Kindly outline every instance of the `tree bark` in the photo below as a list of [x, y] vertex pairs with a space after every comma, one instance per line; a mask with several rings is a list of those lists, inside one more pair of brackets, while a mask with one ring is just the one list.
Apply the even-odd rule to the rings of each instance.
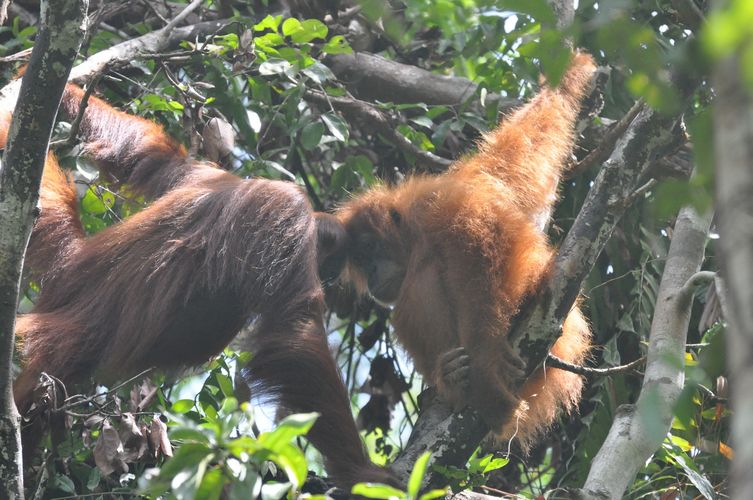
[[0, 167], [0, 412], [0, 498], [23, 498], [23, 484], [19, 421], [12, 394], [12, 356], [14, 344], [14, 328], [23, 259], [37, 209], [38, 192], [49, 141], [63, 90], [82, 39], [81, 27], [89, 0], [46, 0], [40, 4], [40, 27], [28, 67], [20, 87], [19, 96], [10, 126], [3, 163]]
[[699, 280], [692, 279], [699, 269], [703, 260], [706, 241], [712, 214], [700, 216], [691, 208], [685, 207], [679, 213], [675, 227], [656, 302], [649, 340], [647, 364], [641, 391], [636, 404], [620, 406], [608, 435], [600, 450], [594, 459], [583, 489], [578, 492], [578, 498], [619, 499], [640, 469], [662, 443], [671, 425], [674, 406], [684, 386], [684, 369], [685, 347], [694, 287]]
[[753, 477], [750, 473], [753, 468], [753, 417], [753, 337], [753, 195], [753, 97], [740, 76], [740, 61], [738, 57], [732, 57], [716, 65], [713, 81], [716, 92], [713, 115], [714, 125], [714, 144], [716, 164], [716, 205], [719, 225], [722, 273], [729, 291], [727, 298], [727, 343], [733, 412], [731, 429], [735, 455], [731, 472], [731, 498], [753, 498]]

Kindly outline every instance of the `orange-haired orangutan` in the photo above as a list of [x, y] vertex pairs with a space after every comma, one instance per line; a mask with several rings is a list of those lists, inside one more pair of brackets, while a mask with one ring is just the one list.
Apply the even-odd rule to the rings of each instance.
[[[393, 323], [398, 338], [412, 357], [418, 371], [436, 387], [443, 398], [459, 408], [469, 405], [475, 408], [498, 437], [517, 437], [525, 447], [539, 431], [551, 424], [560, 408], [570, 410], [579, 398], [583, 382], [578, 375], [556, 369], [538, 370], [518, 392], [516, 383], [522, 375], [520, 360], [512, 351], [507, 338], [511, 318], [545, 278], [554, 252], [543, 229], [556, 197], [557, 186], [574, 141], [574, 124], [596, 66], [588, 54], [578, 53], [556, 89], [546, 87], [530, 102], [515, 112], [484, 138], [476, 154], [458, 162], [441, 176], [413, 176], [396, 187], [376, 187], [342, 206], [337, 215], [349, 233], [348, 261], [344, 278], [383, 304], [394, 304]], [[565, 320], [562, 335], [552, 349], [552, 353], [572, 363], [581, 363], [589, 348], [590, 329], [576, 306]]]
[[[24, 370], [15, 382], [16, 402], [22, 414], [30, 408], [34, 388], [42, 371], [72, 384], [94, 374], [102, 381], [120, 378], [152, 366], [167, 368], [198, 364], [221, 351], [252, 316], [256, 318], [253, 344], [247, 347], [254, 355], [248, 367], [249, 380], [289, 411], [316, 411], [321, 414], [308, 437], [323, 454], [331, 476], [342, 486], [358, 481], [390, 481], [387, 471], [370, 464], [352, 418], [348, 397], [328, 347], [323, 321], [323, 296], [317, 269], [342, 238], [340, 225], [330, 216], [313, 214], [306, 196], [292, 183], [258, 179], [246, 180], [188, 157], [185, 149], [154, 123], [120, 112], [97, 98], [91, 98], [80, 125], [84, 154], [93, 159], [106, 175], [128, 185], [130, 192], [156, 200], [139, 213], [88, 238], [79, 220], [77, 194], [69, 177], [59, 168], [53, 156], [48, 157], [42, 181], [41, 214], [34, 229], [26, 260], [42, 287], [33, 312], [19, 316], [16, 323]], [[61, 105], [64, 113], [75, 117], [84, 94], [80, 88], [68, 86]], [[3, 145], [10, 117], [6, 113], [0, 126]]]

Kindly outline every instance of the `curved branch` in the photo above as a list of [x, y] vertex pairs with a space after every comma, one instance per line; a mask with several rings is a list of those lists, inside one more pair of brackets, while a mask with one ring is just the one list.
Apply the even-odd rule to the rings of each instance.
[[580, 493], [582, 498], [620, 498], [641, 467], [660, 445], [670, 427], [673, 416], [673, 408], [682, 390], [684, 383], [685, 342], [689, 323], [691, 302], [684, 299], [682, 292], [690, 282], [695, 282], [695, 275], [709, 279], [707, 274], [696, 274], [703, 260], [707, 236], [712, 214], [700, 216], [691, 208], [686, 207], [681, 210], [677, 220], [660, 286], [650, 333], [647, 365], [640, 395], [635, 405], [624, 405], [619, 408], [607, 438], [593, 461], [586, 482]]

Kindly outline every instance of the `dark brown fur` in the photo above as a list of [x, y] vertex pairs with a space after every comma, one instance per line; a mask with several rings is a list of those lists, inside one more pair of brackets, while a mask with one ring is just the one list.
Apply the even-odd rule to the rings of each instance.
[[[558, 181], [572, 147], [574, 122], [595, 66], [588, 54], [577, 54], [558, 88], [544, 88], [532, 101], [509, 116], [479, 146], [478, 153], [458, 162], [442, 176], [414, 176], [396, 187], [381, 186], [364, 193], [342, 207], [338, 214], [350, 237], [350, 249], [346, 278], [382, 302], [394, 304], [393, 319], [396, 335], [413, 358], [417, 369], [458, 409], [469, 404], [478, 410], [496, 435], [506, 438], [517, 437], [524, 446], [551, 423], [560, 409], [571, 410], [581, 395], [582, 381], [580, 376], [557, 369], [540, 370], [517, 392], [516, 379], [522, 375], [520, 360], [513, 354], [506, 338], [510, 323], [525, 297], [531, 295], [545, 277], [554, 252], [542, 228], [556, 199]], [[554, 354], [572, 363], [580, 363], [588, 351], [590, 331], [577, 306], [564, 323], [562, 336], [551, 349]], [[464, 361], [455, 354], [461, 346], [467, 356]]]
[[[305, 195], [293, 183], [265, 180], [245, 180], [187, 156], [185, 149], [154, 123], [119, 111], [92, 97], [80, 127], [85, 153], [99, 165], [102, 172], [155, 202], [133, 216], [87, 239], [78, 217], [76, 192], [70, 180], [50, 155], [43, 176], [41, 195], [42, 210], [28, 250], [28, 263], [41, 284], [41, 292], [33, 312], [17, 317], [17, 329], [24, 366], [15, 384], [16, 400], [21, 413], [29, 409], [33, 389], [42, 370], [70, 384], [95, 374], [100, 381], [114, 380], [152, 366], [167, 368], [198, 364], [221, 351], [252, 316], [257, 318], [248, 375], [256, 387], [275, 399], [286, 411], [317, 411], [322, 414], [308, 436], [325, 457], [329, 473], [342, 485], [364, 480], [389, 481], [386, 471], [370, 464], [351, 416], [349, 400], [328, 347], [323, 321], [323, 296], [317, 272], [317, 219], [331, 223], [327, 215], [315, 216]], [[76, 116], [83, 93], [78, 87], [68, 86], [62, 102], [63, 113]], [[323, 249], [337, 236], [337, 224], [325, 233]]]

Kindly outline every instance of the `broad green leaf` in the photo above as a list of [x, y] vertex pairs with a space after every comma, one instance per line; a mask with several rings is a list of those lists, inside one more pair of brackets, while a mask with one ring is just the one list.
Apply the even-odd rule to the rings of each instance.
[[698, 471], [697, 467], [689, 457], [683, 453], [684, 454], [672, 454], [673, 457], [682, 468], [690, 480], [696, 487], [703, 497], [709, 500], [717, 498], [715, 490], [709, 479]]
[[243, 481], [234, 483], [230, 491], [229, 500], [245, 500], [258, 498], [261, 492], [262, 486], [262, 480], [260, 475], [252, 469], [247, 467], [246, 470], [246, 475]]
[[100, 483], [101, 477], [100, 471], [97, 467], [93, 467], [90, 472], [87, 481], [86, 486], [89, 491], [94, 491]]
[[238, 408], [238, 402], [234, 398], [234, 386], [232, 380], [227, 375], [220, 373], [216, 373], [216, 379], [219, 386], [224, 396], [229, 399], [232, 398], [235, 402], [235, 407], [233, 410]]
[[312, 41], [315, 39], [319, 39], [323, 40], [326, 39], [328, 33], [328, 29], [326, 25], [317, 19], [307, 19], [302, 22], [302, 31], [291, 36], [292, 40], [297, 43], [307, 43]]
[[497, 5], [500, 10], [508, 10], [528, 15], [532, 17], [539, 22], [553, 24], [556, 20], [555, 16], [550, 5], [544, 0], [500, 0]]
[[[186, 443], [176, 449], [175, 455], [170, 459], [166, 461], [161, 470], [160, 476], [168, 479], [172, 478], [182, 471], [195, 471], [196, 467], [201, 461], [214, 456], [211, 448], [204, 444], [192, 443]], [[189, 477], [183, 477], [186, 481]]]
[[203, 477], [194, 497], [195, 500], [218, 500], [222, 494], [225, 480], [221, 470], [216, 468], [208, 471]]
[[317, 413], [309, 413], [305, 414], [294, 414], [287, 417], [278, 424], [277, 428], [270, 432], [264, 433], [260, 436], [259, 441], [264, 444], [267, 448], [274, 452], [281, 452], [287, 444], [291, 443], [296, 437], [304, 435], [310, 430], [319, 414]]
[[279, 500], [289, 492], [292, 488], [292, 484], [288, 482], [289, 483], [270, 483], [264, 484], [261, 488], [261, 496], [262, 500]]
[[187, 427], [178, 427], [170, 431], [170, 437], [172, 440], [210, 444], [210, 437], [200, 430]]
[[263, 31], [267, 29], [277, 32], [280, 24], [282, 20], [282, 16], [275, 16], [267, 15], [264, 19], [255, 25], [254, 26], [254, 31]]
[[303, 127], [300, 137], [300, 142], [304, 149], [308, 150], [312, 150], [318, 146], [320, 142], [325, 129], [324, 123], [316, 122], [309, 123]]
[[354, 52], [343, 35], [336, 35], [327, 42], [322, 49], [324, 53], [331, 54], [348, 54]]
[[402, 491], [393, 487], [387, 485], [376, 483], [358, 483], [352, 487], [351, 492], [354, 495], [359, 495], [369, 498], [382, 499], [386, 500], [391, 499], [398, 499], [405, 498], [406, 494]]
[[56, 474], [51, 482], [50, 487], [54, 489], [57, 489], [66, 493], [76, 494], [75, 484], [73, 482], [70, 478], [61, 474]]
[[341, 142], [346, 142], [349, 136], [348, 124], [343, 119], [337, 115], [332, 113], [328, 113], [323, 115], [322, 114], [322, 119], [332, 135]]
[[98, 195], [93, 187], [86, 190], [86, 192], [81, 202], [83, 210], [89, 214], [98, 215], [106, 213], [115, 203], [115, 196], [110, 191], [105, 191]]
[[291, 63], [286, 60], [282, 59], [271, 59], [264, 62], [259, 66], [259, 70], [260, 74], [270, 76], [268, 75], [272, 75], [283, 74], [293, 67]]
[[193, 400], [187, 399], [182, 399], [174, 402], [170, 408], [171, 412], [183, 414], [193, 409], [195, 404]]
[[283, 22], [282, 27], [282, 32], [284, 36], [292, 36], [297, 33], [304, 31], [300, 21], [295, 18], [288, 18]]
[[283, 467], [289, 480], [293, 483], [293, 488], [297, 490], [302, 485], [306, 478], [308, 470], [308, 465], [305, 456], [301, 450], [295, 445], [288, 443], [281, 447], [277, 453], [273, 456], [273, 460]]
[[315, 62], [315, 63], [309, 66], [302, 70], [303, 73], [317, 83], [322, 84], [329, 80], [334, 80], [335, 76], [330, 69], [326, 66], [319, 62]]

